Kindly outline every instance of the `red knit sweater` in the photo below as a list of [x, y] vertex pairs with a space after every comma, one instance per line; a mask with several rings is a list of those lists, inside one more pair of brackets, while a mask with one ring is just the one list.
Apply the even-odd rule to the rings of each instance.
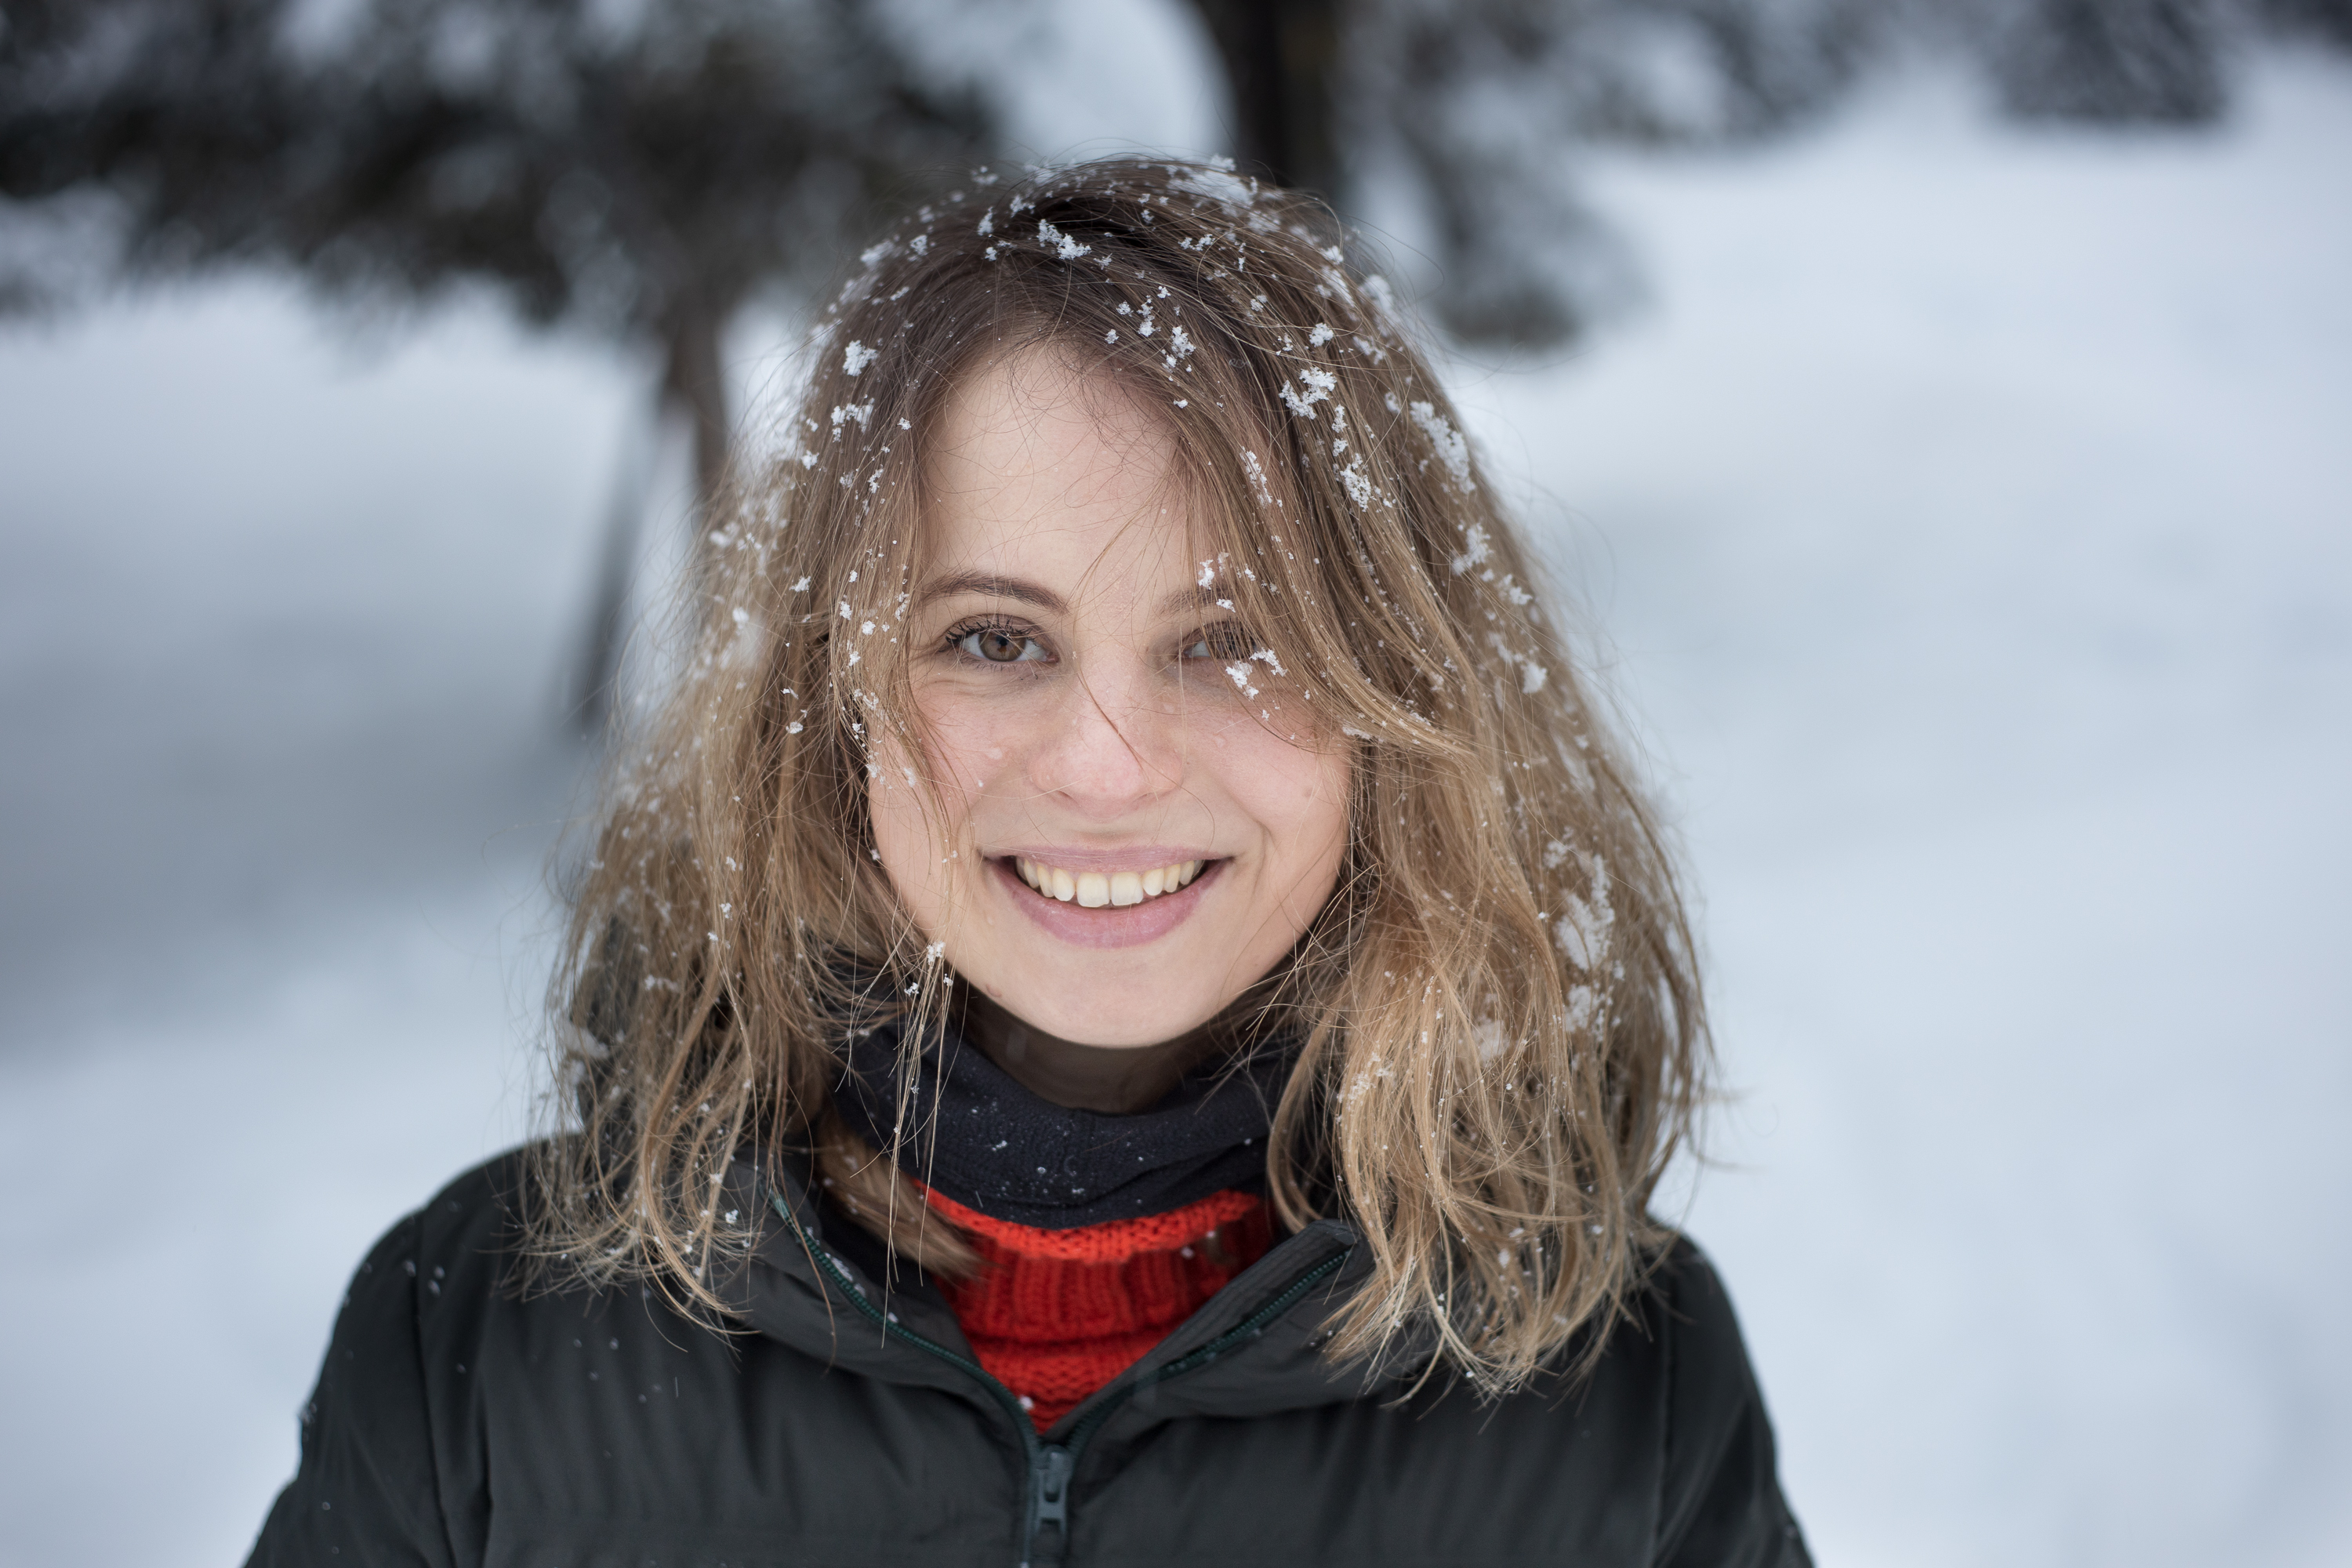
[[991, 1218], [930, 1191], [924, 1195], [933, 1208], [965, 1232], [988, 1266], [973, 1279], [947, 1285], [948, 1298], [982, 1367], [1021, 1397], [1040, 1433], [1144, 1354], [1267, 1249], [1272, 1240], [1270, 1216], [1262, 1198], [1225, 1190], [1168, 1213], [1059, 1230], [1031, 1227]]

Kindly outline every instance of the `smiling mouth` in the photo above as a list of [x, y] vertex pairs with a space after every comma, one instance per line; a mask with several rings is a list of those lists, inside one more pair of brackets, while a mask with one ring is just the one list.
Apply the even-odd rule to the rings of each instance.
[[1073, 871], [1024, 857], [1007, 857], [1007, 863], [1025, 884], [1045, 898], [1090, 909], [1139, 905], [1177, 891], [1192, 883], [1211, 861], [1190, 859], [1142, 870]]

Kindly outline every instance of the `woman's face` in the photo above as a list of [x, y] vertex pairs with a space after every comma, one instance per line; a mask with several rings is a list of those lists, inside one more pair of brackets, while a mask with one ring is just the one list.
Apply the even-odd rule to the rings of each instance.
[[[1106, 376], [1085, 381], [1047, 348], [975, 372], [950, 398], [927, 456], [919, 574], [907, 616], [913, 702], [929, 736], [927, 759], [887, 739], [877, 743], [870, 805], [879, 858], [915, 920], [968, 983], [1034, 1029], [1082, 1045], [1143, 1046], [1172, 1039], [1208, 1021], [1286, 954], [1332, 892], [1347, 840], [1348, 753], [1308, 729], [1295, 700], [1273, 712], [1274, 679], [1251, 700], [1226, 668], [1269, 673], [1191, 552], [1172, 439], [1136, 395]], [[928, 773], [946, 816], [932, 823], [908, 781]]]

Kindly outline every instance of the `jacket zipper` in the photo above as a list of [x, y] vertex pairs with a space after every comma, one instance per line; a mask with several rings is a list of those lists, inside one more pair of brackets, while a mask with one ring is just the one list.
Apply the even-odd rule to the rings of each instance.
[[1342, 1251], [1307, 1270], [1264, 1306], [1212, 1342], [1119, 1388], [1085, 1417], [1061, 1444], [1047, 1443], [1040, 1436], [1018, 1396], [975, 1362], [904, 1326], [866, 1297], [829, 1249], [807, 1237], [782, 1193], [772, 1193], [771, 1203], [824, 1274], [854, 1308], [890, 1335], [950, 1364], [980, 1383], [1009, 1414], [1024, 1443], [1027, 1482], [1020, 1568], [1032, 1568], [1037, 1535], [1047, 1523], [1057, 1527], [1060, 1547], [1066, 1552], [1069, 1534], [1067, 1488], [1081, 1455], [1106, 1420], [1141, 1388], [1157, 1385], [1209, 1364], [1227, 1350], [1287, 1312], [1311, 1288], [1343, 1267], [1349, 1253]]

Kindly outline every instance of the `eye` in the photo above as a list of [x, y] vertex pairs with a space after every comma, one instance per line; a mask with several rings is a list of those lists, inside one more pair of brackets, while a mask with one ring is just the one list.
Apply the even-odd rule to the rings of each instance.
[[950, 634], [952, 647], [979, 662], [999, 664], [1049, 661], [1052, 657], [1039, 641], [1004, 626], [982, 626]]
[[1181, 657], [1189, 659], [1204, 659], [1225, 664], [1247, 658], [1262, 645], [1244, 626], [1235, 622], [1222, 622], [1200, 629], [1183, 648]]

